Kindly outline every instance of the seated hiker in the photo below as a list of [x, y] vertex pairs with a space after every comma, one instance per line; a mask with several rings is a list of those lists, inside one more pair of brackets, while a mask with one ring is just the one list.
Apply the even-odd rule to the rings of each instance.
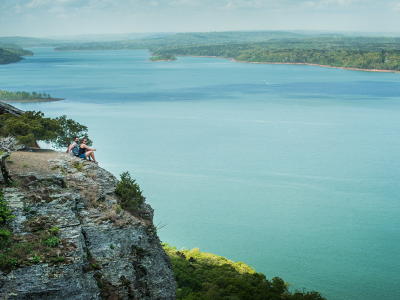
[[81, 158], [85, 159], [88, 158], [92, 158], [94, 163], [98, 164], [99, 163], [95, 160], [94, 151], [96, 151], [96, 149], [92, 149], [90, 148], [86, 145], [87, 141], [87, 139], [85, 138], [83, 138], [82, 143], [79, 148], [79, 150], [78, 157]]
[[68, 155], [70, 155], [71, 150], [72, 152], [75, 156], [78, 156], [79, 151], [78, 144], [79, 139], [76, 135], [73, 140], [69, 146], [66, 152], [67, 152]]

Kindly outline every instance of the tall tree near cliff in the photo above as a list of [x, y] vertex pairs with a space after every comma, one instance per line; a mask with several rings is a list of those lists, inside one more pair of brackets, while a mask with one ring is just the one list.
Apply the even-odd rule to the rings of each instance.
[[46, 142], [50, 142], [54, 141], [57, 137], [57, 133], [60, 129], [60, 127], [55, 119], [45, 118], [43, 113], [39, 112], [32, 111], [28, 111], [19, 116], [15, 116], [7, 113], [0, 116], [0, 125], [1, 127], [0, 131], [3, 136], [16, 136], [19, 142], [26, 145], [32, 144], [37, 140], [41, 140]]
[[82, 125], [79, 123], [71, 119], [66, 119], [68, 118], [64, 115], [56, 118], [57, 123], [60, 127], [57, 133], [57, 138], [53, 142], [56, 147], [68, 147], [72, 140], [74, 136], [82, 137], [86, 137], [88, 140], [87, 144], [88, 146], [92, 145], [92, 141], [88, 137], [88, 130], [87, 126]]
[[[7, 113], [0, 116], [0, 134], [3, 136], [15, 136], [21, 144], [27, 145], [32, 144], [36, 141], [43, 141], [54, 144], [55, 146], [60, 148], [68, 146], [74, 136], [83, 136], [87, 137], [87, 132], [88, 128], [71, 119], [67, 119], [65, 115], [54, 119], [52, 118], [45, 118], [42, 112], [28, 111], [19, 116], [15, 116]], [[93, 143], [89, 140], [88, 144]]]

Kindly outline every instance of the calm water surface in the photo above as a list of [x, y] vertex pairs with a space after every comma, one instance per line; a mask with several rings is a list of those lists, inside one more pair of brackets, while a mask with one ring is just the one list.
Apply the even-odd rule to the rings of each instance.
[[35, 55], [20, 63], [0, 66], [0, 89], [45, 92], [68, 100], [59, 102], [14, 105], [25, 110], [40, 110], [53, 117], [64, 114], [88, 126], [101, 165], [116, 175], [128, 170], [137, 180], [155, 211], [155, 223], [168, 224], [158, 232], [162, 240], [178, 247], [195, 248], [247, 263], [270, 278], [278, 276], [291, 283], [293, 289], [317, 290], [329, 299], [398, 299], [400, 275], [399, 189], [400, 185], [400, 74], [361, 72], [306, 66], [243, 64], [215, 58], [180, 58], [174, 62], [148, 62], [148, 52], [141, 51], [55, 52], [48, 48], [33, 48]]

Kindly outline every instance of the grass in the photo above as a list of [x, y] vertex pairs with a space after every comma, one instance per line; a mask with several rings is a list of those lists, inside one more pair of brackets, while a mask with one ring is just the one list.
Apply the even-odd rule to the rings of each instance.
[[29, 164], [25, 163], [21, 166], [24, 168], [28, 167], [28, 165]]
[[83, 165], [82, 163], [78, 162], [76, 164], [75, 162], [75, 167], [80, 173], [82, 171]]

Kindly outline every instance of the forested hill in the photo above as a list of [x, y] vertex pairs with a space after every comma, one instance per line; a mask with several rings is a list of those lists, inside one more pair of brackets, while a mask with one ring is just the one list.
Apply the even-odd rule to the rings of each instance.
[[383, 37], [373, 38], [364, 37], [360, 38], [353, 38], [313, 37], [315, 38], [297, 39], [274, 39], [263, 42], [235, 43], [225, 43], [198, 45], [170, 45], [155, 47], [149, 50], [156, 56], [176, 55], [185, 56], [217, 56], [225, 58], [233, 58], [239, 61], [249, 62], [282, 63], [307, 63], [338, 67], [366, 69], [393, 70], [400, 71], [400, 38]]
[[24, 59], [19, 55], [9, 50], [4, 49], [0, 48], [0, 64], [6, 64], [18, 62], [22, 60]]
[[16, 44], [12, 43], [0, 43], [0, 48], [7, 50], [16, 54], [20, 56], [32, 56], [33, 54], [33, 52], [28, 50], [25, 50], [20, 46]]
[[82, 43], [73, 45], [73, 44], [58, 47], [54, 50], [60, 51], [79, 50], [118, 50], [141, 49], [148, 49], [154, 47], [175, 44], [173, 45], [195, 44], [227, 43], [242, 42], [253, 42], [264, 41], [272, 39], [293, 38], [301, 38], [310, 37], [307, 35], [291, 32], [277, 31], [257, 31], [255, 32], [211, 32], [189, 33], [179, 33], [165, 37], [149, 39], [140, 39], [100, 43]]

